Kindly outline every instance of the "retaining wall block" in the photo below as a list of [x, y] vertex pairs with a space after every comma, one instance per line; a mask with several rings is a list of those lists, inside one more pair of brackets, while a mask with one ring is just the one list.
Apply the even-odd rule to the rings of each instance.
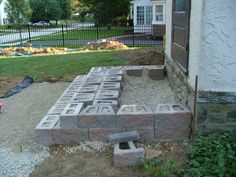
[[116, 113], [118, 110], [119, 104], [117, 100], [94, 100], [93, 103], [93, 105], [97, 105], [98, 106], [103, 105], [108, 106], [112, 106], [112, 107]]
[[[145, 157], [145, 150], [142, 148], [137, 148], [133, 142], [134, 141], [130, 141], [126, 143], [128, 144], [121, 143], [115, 144], [114, 149], [114, 166], [118, 167], [127, 166], [132, 166], [138, 163], [139, 163], [140, 159]], [[125, 147], [126, 146], [128, 147]]]
[[36, 139], [36, 141], [40, 143], [41, 144], [47, 145], [51, 145], [54, 144], [53, 136], [53, 132], [55, 127], [59, 122], [59, 116], [57, 115], [45, 115], [41, 121], [38, 124], [35, 129]]
[[73, 103], [84, 103], [84, 107], [89, 106], [87, 105], [92, 105], [94, 99], [95, 93], [76, 93], [73, 97], [71, 101]]
[[115, 76], [107, 76], [103, 78], [103, 82], [116, 82], [121, 83], [123, 79], [122, 76], [117, 75]]
[[71, 129], [65, 128], [61, 128], [60, 124], [57, 124], [53, 132], [53, 138], [54, 144], [65, 144], [76, 143], [80, 143], [82, 141], [88, 141], [89, 139], [88, 129], [86, 128], [75, 128]]
[[81, 86], [81, 87], [78, 91], [78, 93], [93, 93], [97, 92], [97, 91], [99, 87], [98, 85], [83, 85], [85, 86]]
[[115, 133], [121, 132], [124, 130], [117, 128], [113, 127], [115, 128], [89, 128], [89, 137], [90, 141], [102, 141], [107, 142], [108, 140], [108, 135]]
[[146, 107], [147, 106], [131, 105], [122, 105], [120, 109], [118, 111], [116, 115], [117, 115], [117, 125], [118, 127], [133, 128], [153, 128], [154, 124], [154, 115], [150, 108]]
[[140, 140], [151, 141], [155, 141], [155, 135], [154, 137], [155, 133], [153, 125], [152, 127], [134, 127], [136, 128], [130, 127], [132, 128], [128, 127], [127, 126], [126, 131], [138, 131], [136, 132], [140, 133]]
[[82, 103], [71, 103], [67, 105], [63, 111], [60, 116], [60, 127], [62, 128], [69, 129], [78, 128], [77, 122], [78, 120], [78, 116], [81, 111], [84, 107], [84, 104]]
[[115, 90], [98, 90], [98, 92], [96, 94], [95, 99], [98, 100], [118, 100], [119, 98], [119, 91]]
[[79, 114], [78, 121], [78, 126], [82, 128], [115, 128], [116, 126], [116, 116], [113, 108], [111, 107], [113, 106], [100, 105], [102, 106], [94, 105], [92, 106], [88, 106]]
[[131, 76], [135, 76], [138, 77], [142, 76], [143, 70], [143, 66], [129, 66], [125, 67], [125, 68], [127, 75]]

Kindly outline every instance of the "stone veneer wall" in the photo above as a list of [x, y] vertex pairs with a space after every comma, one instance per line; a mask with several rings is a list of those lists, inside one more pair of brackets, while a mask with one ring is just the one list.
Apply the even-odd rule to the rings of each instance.
[[177, 101], [185, 105], [191, 110], [193, 110], [194, 92], [193, 90], [188, 83], [186, 75], [183, 72], [175, 62], [166, 55], [165, 58], [165, 64], [167, 73], [167, 77], [169, 81], [171, 87], [174, 91], [176, 96], [176, 101]]
[[[236, 131], [236, 93], [207, 92], [199, 91], [198, 95], [197, 106], [197, 131], [205, 132], [206, 133], [231, 130]], [[190, 86], [187, 81], [187, 77], [173, 60], [166, 56], [165, 58], [165, 62], [167, 74], [167, 77], [169, 81], [171, 86], [175, 93], [177, 101], [178, 101], [184, 104], [193, 111], [194, 91]]]

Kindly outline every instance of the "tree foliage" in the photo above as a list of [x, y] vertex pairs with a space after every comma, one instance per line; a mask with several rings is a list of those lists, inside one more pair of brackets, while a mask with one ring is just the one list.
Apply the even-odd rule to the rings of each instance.
[[32, 10], [32, 12], [31, 21], [35, 22], [38, 21], [42, 21], [57, 20], [61, 18], [63, 12], [62, 11], [59, 2], [56, 0], [30, 0], [30, 6]]
[[64, 19], [70, 19], [72, 14], [72, 12], [71, 1], [69, 0], [57, 0], [62, 11], [61, 18]]
[[87, 13], [93, 13], [96, 21], [101, 24], [110, 24], [115, 21], [117, 17], [126, 16], [128, 15], [130, 6], [130, 0], [82, 0], [85, 6], [89, 7], [89, 11], [88, 9]]
[[29, 5], [25, 0], [8, 0], [4, 8], [7, 13], [7, 16], [11, 23], [15, 24], [19, 24], [23, 22], [24, 21], [26, 21], [29, 16], [30, 16], [31, 12]]

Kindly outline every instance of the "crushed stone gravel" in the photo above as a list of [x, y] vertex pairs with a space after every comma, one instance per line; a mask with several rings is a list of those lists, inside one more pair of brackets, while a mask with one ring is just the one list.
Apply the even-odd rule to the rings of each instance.
[[140, 105], [145, 105], [149, 107], [154, 111], [155, 111], [157, 104], [174, 103], [176, 103], [175, 95], [173, 91], [169, 85], [169, 83], [167, 79], [157, 81], [149, 78], [146, 69], [141, 77], [127, 76], [127, 74], [124, 78], [124, 81], [123, 88], [120, 100], [121, 100], [121, 105], [133, 104]]
[[49, 84], [51, 83], [39, 83], [41, 84], [36, 83], [25, 89], [21, 92], [11, 97], [5, 99], [1, 99], [0, 102], [3, 102], [5, 106], [0, 117], [0, 177], [26, 177], [30, 175], [34, 169], [34, 166], [50, 155], [47, 147], [39, 144], [35, 142], [35, 138], [34, 129], [37, 124], [47, 112], [66, 88], [68, 87], [69, 83], [61, 83]]

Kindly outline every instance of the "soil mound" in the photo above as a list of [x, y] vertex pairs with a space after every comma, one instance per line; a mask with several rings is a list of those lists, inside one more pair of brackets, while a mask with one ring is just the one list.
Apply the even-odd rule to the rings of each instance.
[[82, 51], [91, 50], [123, 50], [128, 49], [128, 47], [122, 43], [117, 41], [111, 41], [101, 40], [103, 41], [91, 42], [89, 43], [82, 48], [81, 49]]
[[130, 63], [129, 61], [128, 65], [163, 65], [164, 63], [164, 54], [160, 51], [155, 48], [143, 48], [141, 49], [137, 49], [125, 51], [123, 53], [119, 54], [118, 53], [118, 57], [129, 59], [130, 59]]

